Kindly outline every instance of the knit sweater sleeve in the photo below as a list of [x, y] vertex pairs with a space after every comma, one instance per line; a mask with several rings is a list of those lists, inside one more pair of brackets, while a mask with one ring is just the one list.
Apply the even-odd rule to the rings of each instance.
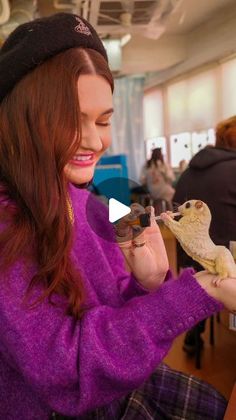
[[146, 380], [167, 353], [175, 337], [195, 324], [202, 319], [221, 309], [222, 305], [207, 295], [194, 279], [190, 271], [186, 270], [179, 279], [166, 282], [155, 292], [132, 298], [119, 307], [99, 305], [87, 311], [81, 320], [77, 321], [73, 318], [64, 314], [64, 309], [52, 305], [46, 300], [33, 309], [27, 310], [21, 305], [22, 297], [25, 292], [23, 273], [17, 268], [9, 278], [9, 288], [0, 288], [0, 331], [2, 352], [5, 358], [15, 371], [24, 377], [24, 381], [49, 409], [71, 416], [79, 415], [117, 399], [136, 388]]

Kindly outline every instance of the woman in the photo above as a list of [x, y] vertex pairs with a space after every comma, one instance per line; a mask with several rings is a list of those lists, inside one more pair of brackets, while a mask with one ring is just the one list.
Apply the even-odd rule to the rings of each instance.
[[175, 178], [174, 174], [171, 168], [168, 164], [164, 162], [164, 158], [162, 153], [161, 148], [156, 148], [152, 150], [152, 156], [147, 162], [142, 171], [141, 178], [141, 183], [147, 186], [147, 188], [150, 193], [151, 197], [154, 201], [154, 205], [156, 208], [156, 213], [160, 213], [163, 208], [163, 204], [167, 209], [172, 209], [172, 204], [171, 204], [175, 189], [171, 186]]
[[[196, 380], [194, 388], [189, 385], [193, 381], [186, 376], [174, 375], [177, 387], [172, 380], [167, 403], [163, 406], [167, 396], [164, 376], [170, 380], [172, 371], [160, 363], [168, 351], [175, 337], [205, 317], [222, 309], [224, 303], [231, 310], [235, 300], [236, 290], [233, 279], [226, 279], [218, 289], [212, 286], [212, 277], [204, 273], [196, 277], [187, 269], [176, 282], [171, 277], [161, 236], [152, 214], [152, 226], [145, 231], [132, 236], [126, 218], [116, 227], [117, 237], [109, 221], [106, 207], [83, 188], [91, 181], [96, 163], [111, 142], [110, 125], [113, 83], [104, 48], [95, 31], [88, 22], [78, 16], [63, 13], [22, 25], [13, 32], [2, 48], [0, 55], [0, 109], [1, 229], [0, 352], [1, 373], [0, 384], [0, 419], [41, 419], [75, 417], [80, 419], [99, 418], [141, 418], [155, 414], [155, 418], [168, 418], [180, 411], [186, 416], [193, 411], [196, 418], [212, 418], [212, 404], [215, 408], [215, 418], [222, 418], [227, 403], [215, 390]], [[106, 239], [101, 238], [89, 225], [87, 209], [89, 199], [94, 226], [107, 233]], [[202, 396], [190, 403], [179, 394], [178, 406], [174, 401], [180, 389]], [[128, 261], [131, 273], [124, 270], [124, 255]], [[140, 210], [134, 207], [132, 215]], [[193, 409], [194, 401], [200, 403]]]

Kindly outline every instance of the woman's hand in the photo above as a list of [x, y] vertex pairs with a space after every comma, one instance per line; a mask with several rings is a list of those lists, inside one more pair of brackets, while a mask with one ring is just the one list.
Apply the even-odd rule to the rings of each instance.
[[222, 303], [225, 307], [227, 309], [231, 312], [236, 313], [236, 278], [227, 278], [221, 281], [218, 286], [213, 285], [213, 280], [218, 276], [210, 274], [206, 271], [202, 271], [195, 274], [194, 276], [202, 288], [204, 288], [207, 293], [214, 298]]
[[[131, 205], [131, 213], [123, 218], [115, 225], [118, 244], [124, 255], [129, 268], [133, 273], [139, 282], [144, 287], [151, 290], [155, 290], [163, 281], [169, 268], [169, 264], [162, 236], [159, 228], [155, 220], [154, 208], [150, 206], [144, 209], [141, 205], [135, 203]], [[129, 226], [128, 222], [137, 218], [140, 214], [145, 212], [150, 214], [150, 227], [142, 228], [135, 226]]]

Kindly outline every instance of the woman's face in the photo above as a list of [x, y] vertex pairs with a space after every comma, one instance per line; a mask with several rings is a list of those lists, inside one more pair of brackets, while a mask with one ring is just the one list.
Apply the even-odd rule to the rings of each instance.
[[80, 144], [75, 156], [68, 163], [65, 167], [65, 173], [68, 180], [73, 183], [78, 184], [88, 183], [93, 177], [96, 163], [104, 153], [111, 143], [111, 130], [110, 121], [113, 110], [112, 107], [112, 94], [110, 85], [103, 77], [95, 75], [81, 75], [78, 80], [78, 93], [81, 113], [82, 133]]

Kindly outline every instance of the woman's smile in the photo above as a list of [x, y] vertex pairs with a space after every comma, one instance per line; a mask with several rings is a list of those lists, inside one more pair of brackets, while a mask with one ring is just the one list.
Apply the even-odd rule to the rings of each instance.
[[72, 165], [78, 166], [81, 167], [91, 166], [95, 164], [96, 162], [94, 153], [83, 154], [81, 153], [82, 154], [77, 154], [68, 162]]

